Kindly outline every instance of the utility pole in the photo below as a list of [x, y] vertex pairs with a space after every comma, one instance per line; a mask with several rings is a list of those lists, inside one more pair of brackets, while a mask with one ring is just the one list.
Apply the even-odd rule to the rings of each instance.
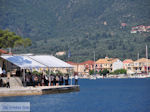
[[9, 52], [11, 55], [11, 48], [9, 48]]
[[137, 55], [137, 61], [139, 58], [139, 52]]
[[146, 53], [147, 65], [147, 76], [148, 74], [148, 49], [146, 44]]
[[95, 50], [94, 52], [94, 76], [95, 74]]

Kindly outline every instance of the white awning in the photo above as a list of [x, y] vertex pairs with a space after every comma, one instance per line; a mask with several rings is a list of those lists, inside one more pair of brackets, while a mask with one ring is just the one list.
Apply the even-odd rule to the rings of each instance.
[[48, 68], [46, 67], [51, 68], [72, 68], [74, 67], [69, 64], [53, 56], [49, 55], [12, 55], [14, 56], [8, 55], [3, 55], [0, 57], [10, 62], [19, 67], [23, 69], [34, 68]]
[[45, 65], [46, 66], [50, 68], [72, 68], [74, 67], [69, 64], [53, 56], [49, 55], [34, 55], [32, 56], [28, 56], [32, 59], [35, 60], [40, 63]]
[[4, 73], [2, 72], [2, 68], [0, 66], [0, 74]]
[[32, 59], [27, 56], [22, 56], [18, 55], [14, 56], [9, 55], [5, 55], [0, 57], [8, 61], [21, 68], [22, 69], [37, 68], [42, 68], [47, 67], [45, 65], [41, 64], [36, 61]]

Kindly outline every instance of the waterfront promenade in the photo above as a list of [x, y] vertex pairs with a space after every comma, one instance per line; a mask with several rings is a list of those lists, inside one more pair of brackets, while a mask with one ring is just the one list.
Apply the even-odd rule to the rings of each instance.
[[29, 87], [20, 87], [16, 88], [18, 87], [14, 88], [0, 88], [0, 97], [15, 96], [19, 96], [32, 95], [36, 95], [51, 94], [61, 93], [72, 92], [78, 91], [80, 90], [79, 85], [64, 85], [62, 86], [45, 86]]

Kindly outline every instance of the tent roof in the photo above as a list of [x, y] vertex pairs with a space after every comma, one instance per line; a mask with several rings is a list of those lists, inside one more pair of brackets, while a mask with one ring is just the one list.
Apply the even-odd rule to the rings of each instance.
[[43, 64], [48, 67], [53, 68], [72, 68], [74, 67], [69, 64], [53, 56], [49, 55], [32, 55], [34, 56], [28, 56], [32, 59], [35, 60], [40, 63]]
[[7, 55], [3, 55], [0, 57], [14, 64], [23, 69], [32, 68], [43, 68], [47, 67], [52, 68], [73, 68], [73, 66], [72, 66], [69, 64], [68, 64], [65, 62], [53, 56], [47, 55], [12, 55], [14, 56]]
[[32, 68], [42, 68], [47, 66], [44, 65], [39, 63], [34, 60], [33, 60], [27, 56], [23, 56], [17, 55], [19, 56], [15, 55], [17, 56], [12, 56], [8, 55], [10, 56], [6, 55], [7, 56], [3, 55], [5, 56], [1, 56], [2, 58], [10, 62], [23, 69]]

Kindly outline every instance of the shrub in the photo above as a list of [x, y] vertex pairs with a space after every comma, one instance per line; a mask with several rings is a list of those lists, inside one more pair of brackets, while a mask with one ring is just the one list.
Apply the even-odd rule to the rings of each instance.
[[101, 72], [105, 77], [105, 75], [109, 73], [110, 72], [106, 69], [105, 69]]
[[115, 74], [126, 74], [128, 72], [124, 69], [119, 69], [117, 70], [116, 70], [112, 73]]

